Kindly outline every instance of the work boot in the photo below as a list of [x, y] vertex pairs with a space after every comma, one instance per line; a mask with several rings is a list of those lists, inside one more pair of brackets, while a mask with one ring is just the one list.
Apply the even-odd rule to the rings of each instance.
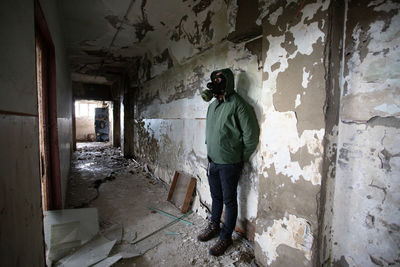
[[224, 253], [229, 246], [232, 245], [233, 242], [232, 239], [220, 240], [222, 239], [218, 240], [216, 244], [212, 247], [211, 247], [209, 251], [210, 255], [216, 256], [220, 256], [220, 255], [224, 254]]
[[207, 228], [200, 232], [200, 233], [197, 238], [199, 241], [204, 242], [208, 241], [213, 238], [219, 235], [221, 229], [219, 228], [221, 227], [211, 224], [210, 223], [207, 227]]

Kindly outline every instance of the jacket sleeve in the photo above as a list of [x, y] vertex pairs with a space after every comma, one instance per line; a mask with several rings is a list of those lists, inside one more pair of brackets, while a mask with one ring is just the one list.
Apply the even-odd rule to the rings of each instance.
[[243, 161], [248, 161], [251, 155], [255, 150], [258, 144], [260, 131], [257, 119], [254, 111], [252, 107], [246, 103], [242, 103], [238, 108], [238, 119], [242, 132], [244, 149], [243, 147], [243, 153], [242, 157]]

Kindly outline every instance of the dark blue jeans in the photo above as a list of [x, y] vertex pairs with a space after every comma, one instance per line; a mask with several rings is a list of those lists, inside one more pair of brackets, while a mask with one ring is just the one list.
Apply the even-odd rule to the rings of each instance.
[[238, 210], [237, 199], [237, 189], [238, 183], [241, 173], [243, 167], [243, 163], [231, 164], [217, 164], [210, 161], [208, 168], [208, 178], [212, 200], [212, 210], [211, 223], [214, 225], [219, 225], [223, 209], [223, 204], [225, 204], [225, 222], [219, 238], [225, 240], [233, 238], [231, 236], [236, 224]]

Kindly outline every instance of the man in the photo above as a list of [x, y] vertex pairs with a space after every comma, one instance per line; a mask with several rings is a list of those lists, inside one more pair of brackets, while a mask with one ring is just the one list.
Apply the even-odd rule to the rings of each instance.
[[[209, 240], [219, 235], [219, 239], [215, 245], [209, 251], [211, 255], [218, 256], [222, 255], [232, 243], [232, 233], [236, 224], [237, 214], [237, 187], [244, 162], [248, 161], [251, 155], [257, 147], [259, 136], [259, 126], [253, 109], [245, 100], [234, 91], [234, 77], [231, 69], [223, 69], [212, 72], [211, 77], [211, 83], [206, 84], [209, 89], [202, 92], [202, 98], [208, 102], [214, 97], [217, 98], [208, 106], [206, 125], [206, 134], [207, 154], [209, 162], [208, 167], [208, 178], [212, 200], [212, 210], [211, 221], [207, 228], [198, 235], [198, 240], [204, 242]], [[220, 230], [220, 220], [223, 208], [223, 204], [225, 204], [225, 220], [223, 228]]]

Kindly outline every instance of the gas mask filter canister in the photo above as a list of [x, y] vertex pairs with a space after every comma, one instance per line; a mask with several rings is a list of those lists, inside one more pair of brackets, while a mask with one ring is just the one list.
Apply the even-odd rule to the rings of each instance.
[[201, 95], [204, 101], [208, 102], [215, 96], [217, 96], [225, 93], [226, 85], [226, 79], [222, 73], [214, 74], [214, 72], [211, 76], [211, 82], [207, 83], [207, 87], [208, 89], [202, 92]]

